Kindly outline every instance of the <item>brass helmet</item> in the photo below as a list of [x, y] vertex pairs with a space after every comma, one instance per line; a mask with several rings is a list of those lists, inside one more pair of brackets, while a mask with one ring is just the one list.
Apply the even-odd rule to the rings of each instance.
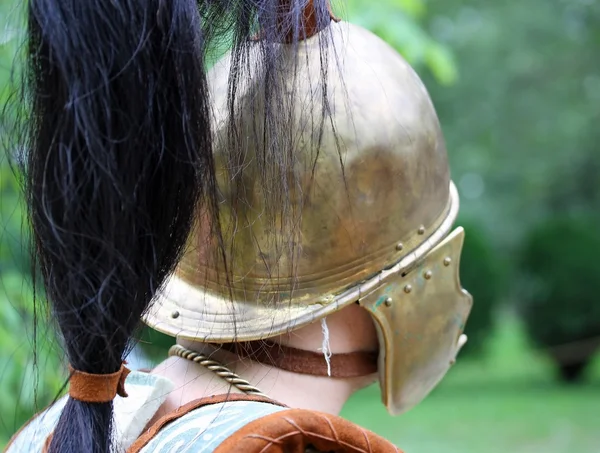
[[[463, 234], [461, 227], [450, 233], [458, 211], [458, 194], [450, 179], [446, 150], [438, 119], [427, 91], [413, 69], [391, 47], [365, 29], [346, 23], [332, 23], [327, 29], [335, 55], [326, 60], [330, 118], [321, 133], [318, 157], [306, 143], [315, 142], [310, 125], [321, 106], [297, 106], [292, 126], [297, 129], [296, 157], [291, 170], [297, 184], [291, 211], [302, 211], [298, 228], [301, 244], [287, 248], [273, 238], [273, 224], [263, 218], [265, 195], [257, 181], [260, 173], [253, 156], [261, 147], [250, 140], [245, 144], [244, 177], [234, 182], [247, 199], [240, 203], [234, 199], [227, 153], [230, 112], [227, 99], [231, 60], [226, 57], [208, 75], [214, 103], [215, 160], [222, 176], [218, 182], [223, 199], [219, 207], [222, 237], [229, 270], [214, 258], [219, 241], [210, 240], [210, 230], [199, 215], [198, 227], [190, 239], [188, 251], [160, 297], [145, 317], [146, 323], [158, 330], [180, 338], [220, 343], [265, 339], [302, 327], [356, 302], [371, 313], [380, 336], [379, 373], [384, 403], [392, 414], [401, 413], [419, 402], [441, 380], [460, 348], [460, 338], [471, 306], [471, 297], [461, 288], [458, 273]], [[318, 34], [294, 47], [284, 44], [283, 58], [295, 62], [295, 77], [290, 76], [285, 88], [296, 93], [296, 99], [315, 98], [315, 80], [324, 72]], [[259, 74], [247, 77], [238, 89], [238, 111], [241, 134], [255, 123], [250, 105], [260, 99]]]

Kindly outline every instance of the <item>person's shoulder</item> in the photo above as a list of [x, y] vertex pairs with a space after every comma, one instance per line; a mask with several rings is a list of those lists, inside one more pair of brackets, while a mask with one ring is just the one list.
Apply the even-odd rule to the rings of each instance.
[[220, 445], [222, 441], [247, 424], [262, 417], [285, 410], [285, 406], [263, 397], [241, 394], [223, 394], [193, 401], [162, 417], [135, 442], [127, 452], [132, 453], [148, 453], [171, 452], [184, 445], [189, 453], [208, 453], [213, 451]]
[[195, 401], [164, 417], [160, 420], [134, 444], [128, 453], [159, 453], [175, 451], [184, 446], [186, 451], [193, 453], [241, 453], [326, 452], [335, 451], [354, 452], [401, 453], [399, 449], [390, 442], [368, 430], [340, 417], [310, 410], [287, 408], [273, 401], [259, 397], [230, 394]]

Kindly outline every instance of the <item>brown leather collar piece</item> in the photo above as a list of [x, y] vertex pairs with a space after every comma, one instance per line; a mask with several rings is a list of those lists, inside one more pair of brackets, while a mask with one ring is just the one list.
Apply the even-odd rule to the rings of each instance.
[[70, 378], [69, 396], [74, 399], [88, 403], [107, 403], [112, 401], [116, 395], [123, 397], [128, 397], [124, 387], [125, 380], [130, 371], [123, 363], [117, 372], [109, 374], [92, 374], [76, 370], [69, 366]]
[[378, 353], [363, 351], [339, 354], [332, 354], [329, 360], [331, 374], [328, 374], [328, 366], [325, 358], [322, 353], [298, 349], [267, 341], [252, 341], [236, 343], [219, 344], [218, 347], [234, 353], [243, 358], [248, 358], [257, 362], [284, 370], [302, 374], [321, 376], [328, 376], [336, 378], [348, 378], [366, 376], [376, 373], [378, 369]]

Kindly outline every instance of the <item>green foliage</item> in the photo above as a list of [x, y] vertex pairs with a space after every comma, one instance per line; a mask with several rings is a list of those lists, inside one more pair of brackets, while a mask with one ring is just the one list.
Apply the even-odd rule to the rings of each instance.
[[561, 345], [600, 336], [600, 306], [598, 302], [600, 295], [600, 217], [562, 216], [547, 222], [532, 230], [524, 244], [522, 259], [522, 268], [529, 283], [529, 296], [523, 305], [523, 312], [528, 330], [533, 340], [539, 345], [544, 347]]
[[462, 286], [472, 294], [474, 302], [465, 330], [469, 340], [461, 352], [461, 356], [472, 353], [482, 353], [484, 344], [490, 336], [494, 326], [494, 315], [498, 308], [499, 302], [505, 297], [503, 281], [503, 270], [499, 255], [492, 250], [491, 242], [483, 229], [474, 222], [464, 221], [459, 220], [458, 224], [462, 225], [466, 231], [460, 267], [460, 275]]
[[[0, 446], [5, 445], [12, 434], [30, 418], [56, 398], [65, 381], [66, 373], [60, 359], [62, 355], [57, 345], [52, 324], [46, 323], [47, 316], [42, 299], [37, 302], [37, 314], [34, 308], [30, 269], [31, 265], [21, 189], [17, 180], [16, 169], [11, 168], [7, 156], [0, 155], [0, 275], [0, 328], [0, 381]], [[19, 11], [12, 2], [0, 2], [0, 109], [4, 107], [14, 91], [10, 78], [17, 75], [18, 68], [12, 66], [14, 56], [20, 42]], [[0, 138], [4, 147], [13, 138], [11, 124], [13, 109], [0, 110]], [[37, 332], [34, 327], [34, 320], [37, 316]], [[11, 107], [20, 107], [11, 103]]]
[[[551, 291], [548, 286], [574, 273], [567, 268], [580, 269], [579, 257], [589, 263], [584, 241], [568, 252], [569, 264], [558, 259], [559, 253], [543, 264], [542, 253], [552, 254], [561, 245], [541, 244], [538, 260], [549, 276], [538, 276], [540, 294], [530, 303], [531, 288], [515, 284], [524, 272], [515, 258], [526, 239], [530, 248], [532, 239], [524, 237], [531, 228], [559, 216], [568, 224], [571, 220], [563, 216], [586, 216], [598, 211], [600, 204], [600, 163], [599, 142], [600, 60], [597, 55], [600, 38], [600, 3], [586, 0], [530, 0], [526, 2], [483, 2], [475, 0], [429, 0], [425, 23], [432, 36], [453, 53], [459, 66], [460, 76], [454, 85], [442, 86], [425, 72], [425, 80], [434, 100], [446, 138], [454, 178], [461, 196], [461, 214], [475, 220], [489, 231], [493, 249], [498, 251], [500, 260], [512, 263], [504, 290], [507, 300], [518, 306], [527, 299], [527, 315], [530, 322], [537, 321], [531, 332], [538, 344], [556, 343], [587, 334], [592, 327], [576, 319], [579, 315], [567, 313], [572, 305], [582, 307], [573, 298], [597, 299], [598, 291], [587, 284], [577, 288], [567, 282], [561, 307], [558, 297], [548, 298], [541, 293]], [[477, 308], [477, 296], [473, 314]]]
[[350, 21], [369, 29], [393, 47], [406, 58], [408, 62], [417, 69], [427, 68], [435, 78], [438, 83], [445, 86], [456, 82], [458, 76], [457, 67], [452, 54], [447, 47], [434, 40], [423, 27], [421, 20], [426, 16], [427, 8], [425, 0], [383, 0], [375, 2], [368, 2], [364, 0], [348, 0], [346, 4], [348, 14]]
[[154, 363], [160, 363], [167, 355], [169, 348], [175, 343], [175, 339], [172, 337], [157, 331], [147, 326], [143, 326], [138, 336], [138, 346], [148, 360]]
[[[0, 356], [0, 441], [0, 445], [4, 445], [12, 434], [35, 413], [41, 410], [56, 398], [65, 381], [66, 375], [63, 365], [60, 360], [61, 355], [54, 340], [54, 332], [50, 326], [38, 323], [37, 342], [34, 342], [32, 297], [29, 285], [19, 272], [2, 273], [0, 296], [0, 304], [3, 308], [0, 318], [0, 350], [4, 352]], [[34, 349], [38, 360], [34, 360]]]
[[[600, 39], [600, 2], [577, 0], [482, 1], [474, 0], [429, 0], [425, 23], [432, 36], [453, 53], [459, 66], [460, 76], [452, 86], [441, 86], [425, 73], [426, 82], [434, 100], [446, 138], [453, 174], [462, 197], [461, 212], [478, 220], [491, 232], [495, 249], [503, 251], [505, 259], [511, 259], [526, 231], [545, 217], [553, 217], [558, 197], [563, 205], [576, 206], [583, 210], [595, 210], [600, 204], [600, 177], [592, 170], [600, 165], [600, 155], [597, 150], [600, 134], [598, 126], [600, 91], [600, 59], [598, 55], [598, 43]], [[585, 169], [589, 176], [582, 177]]]
[[2, 195], [0, 206], [0, 222], [2, 229], [0, 240], [0, 314], [0, 404], [0, 445], [5, 444], [13, 433], [34, 414], [51, 402], [57, 395], [65, 380], [64, 368], [60, 360], [61, 354], [57, 347], [52, 324], [45, 323], [46, 313], [42, 308], [43, 302], [38, 302], [38, 330], [34, 333], [34, 307], [31, 281], [28, 274], [30, 263], [28, 257], [26, 242], [27, 238], [23, 233], [22, 222], [22, 207], [19, 189], [11, 169], [5, 163], [0, 169], [0, 191]]

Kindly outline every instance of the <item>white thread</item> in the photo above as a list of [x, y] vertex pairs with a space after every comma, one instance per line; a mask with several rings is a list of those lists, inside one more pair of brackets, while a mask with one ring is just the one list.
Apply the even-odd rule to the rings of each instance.
[[331, 365], [330, 361], [332, 354], [330, 346], [329, 331], [325, 318], [321, 318], [321, 324], [323, 336], [323, 341], [321, 349], [324, 355], [325, 360], [327, 364], [327, 372], [328, 376], [331, 376]]

